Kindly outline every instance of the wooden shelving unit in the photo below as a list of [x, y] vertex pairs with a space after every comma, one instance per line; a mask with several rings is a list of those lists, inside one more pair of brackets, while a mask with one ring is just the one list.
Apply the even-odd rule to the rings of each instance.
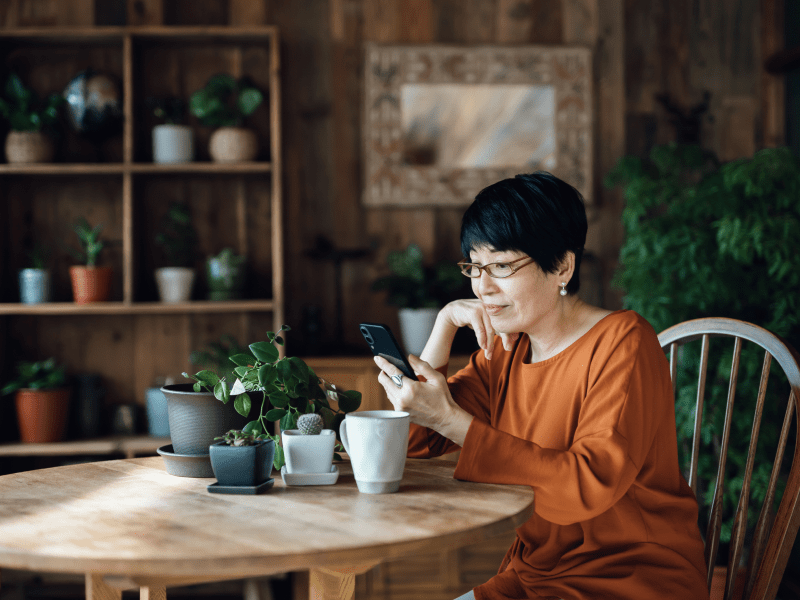
[[[73, 77], [87, 68], [109, 75], [119, 82], [123, 117], [119, 133], [94, 144], [65, 126], [54, 163], [29, 165], [0, 164], [0, 362], [7, 377], [15, 360], [55, 357], [72, 373], [93, 372], [104, 376], [108, 403], [144, 403], [144, 391], [158, 377], [176, 377], [190, 368], [189, 354], [228, 333], [247, 344], [284, 324], [279, 54], [278, 33], [274, 27], [136, 27], [30, 28], [0, 32], [0, 54], [3, 82], [11, 69], [40, 95], [62, 91]], [[259, 156], [252, 162], [233, 164], [211, 162], [206, 148], [210, 131], [189, 116], [187, 123], [195, 130], [195, 162], [170, 165], [152, 163], [150, 131], [157, 122], [144, 103], [147, 97], [180, 97], [186, 100], [215, 73], [249, 77], [265, 94], [265, 102], [246, 124], [260, 136]], [[195, 293], [191, 302], [167, 305], [158, 301], [153, 273], [159, 262], [152, 245], [156, 226], [172, 200], [188, 201], [200, 239], [200, 253], [207, 257], [227, 246], [248, 257], [249, 285], [245, 299], [225, 302], [205, 301], [203, 261], [198, 258]], [[88, 305], [73, 304], [67, 270], [72, 261], [65, 247], [77, 242], [71, 227], [83, 215], [92, 224], [102, 223], [107, 246], [100, 261], [115, 268], [111, 302]], [[47, 242], [52, 252], [53, 303], [29, 306], [18, 302], [17, 270], [26, 266], [23, 249], [32, 242]]]

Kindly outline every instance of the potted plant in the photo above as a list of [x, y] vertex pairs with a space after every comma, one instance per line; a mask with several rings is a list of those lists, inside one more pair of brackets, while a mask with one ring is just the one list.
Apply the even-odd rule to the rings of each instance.
[[389, 252], [387, 262], [391, 273], [376, 280], [372, 287], [373, 291], [387, 290], [387, 303], [399, 306], [400, 333], [405, 350], [416, 355], [420, 354], [432, 330], [440, 308], [458, 291], [465, 285], [464, 279], [456, 265], [445, 261], [440, 262], [433, 266], [426, 266], [423, 262], [423, 254], [418, 245], [411, 244], [405, 250]]
[[162, 248], [167, 266], [156, 269], [155, 276], [161, 302], [172, 303], [185, 302], [190, 300], [195, 274], [193, 267], [196, 254], [197, 234], [193, 224], [189, 207], [186, 203], [178, 202], [172, 202], [161, 221], [158, 232], [155, 237], [156, 244]]
[[[267, 332], [267, 340], [250, 344], [248, 352], [230, 356], [229, 360], [236, 365], [234, 372], [236, 378], [232, 383], [211, 370], [203, 370], [191, 375], [183, 373], [184, 377], [195, 380], [194, 390], [212, 392], [217, 399], [226, 405], [232, 400], [236, 413], [251, 419], [242, 430], [247, 432], [265, 435], [277, 443], [280, 437], [269, 433], [271, 422], [278, 421], [282, 431], [295, 430], [299, 419], [303, 415], [315, 413], [321, 418], [325, 430], [330, 430], [334, 438], [341, 422], [347, 413], [357, 410], [361, 402], [361, 393], [353, 390], [344, 391], [318, 377], [304, 361], [297, 357], [281, 357], [278, 346], [284, 344], [284, 340], [280, 334], [291, 329], [284, 325], [277, 333]], [[279, 470], [285, 463], [284, 447], [277, 445], [274, 462], [275, 468]], [[252, 398], [254, 391], [260, 398], [260, 404], [251, 418]]]
[[[657, 332], [689, 319], [711, 316], [733, 318], [754, 323], [786, 339], [793, 347], [800, 347], [800, 254], [791, 250], [800, 236], [800, 160], [786, 148], [765, 149], [750, 157], [721, 165], [715, 155], [694, 145], [671, 144], [654, 148], [648, 158], [624, 157], [608, 175], [606, 185], [623, 187], [626, 201], [622, 217], [626, 234], [614, 283], [624, 292], [624, 305], [645, 316]], [[758, 377], [748, 377], [738, 383], [732, 416], [720, 542], [729, 542], [742, 479], [757, 394]], [[710, 455], [721, 443], [730, 371], [731, 349], [718, 347], [711, 342], [701, 440], [706, 449], [700, 453]], [[774, 397], [775, 390], [768, 387], [752, 480], [751, 496], [758, 504], [763, 501], [774, 457], [768, 452], [779, 440], [785, 397]], [[679, 454], [685, 469], [691, 453], [696, 386], [687, 384], [698, 379], [699, 350], [682, 352], [678, 357], [686, 384], [676, 382], [676, 414]], [[716, 466], [709, 461], [698, 464], [698, 497], [701, 519], [708, 519], [716, 478]], [[740, 372], [759, 373], [764, 355], [745, 344], [740, 359]], [[747, 523], [754, 524], [757, 516], [751, 507]]]
[[28, 263], [30, 266], [20, 270], [18, 275], [20, 292], [20, 302], [26, 304], [36, 304], [50, 301], [51, 293], [51, 282], [50, 273], [47, 267], [47, 258], [45, 248], [40, 244], [35, 244], [28, 255]]
[[235, 254], [231, 248], [224, 248], [218, 255], [207, 258], [206, 265], [207, 284], [209, 292], [208, 296], [210, 300], [221, 301], [241, 298], [245, 281], [246, 257]]
[[309, 413], [298, 416], [296, 428], [282, 431], [281, 438], [285, 461], [285, 471], [290, 474], [330, 474], [336, 442], [336, 431], [329, 429], [324, 429], [324, 424], [321, 416], [315, 413]]
[[209, 449], [213, 472], [220, 486], [257, 486], [269, 480], [273, 466], [275, 450], [275, 442], [266, 435], [238, 430], [230, 430], [223, 435], [215, 438], [218, 442], [211, 445]]
[[258, 153], [258, 139], [255, 132], [243, 127], [245, 118], [251, 115], [261, 104], [264, 98], [263, 93], [245, 77], [238, 80], [227, 74], [219, 74], [210, 78], [206, 86], [191, 95], [189, 103], [190, 111], [203, 125], [216, 128], [209, 141], [209, 154], [215, 162], [238, 162], [254, 160]]
[[7, 78], [0, 101], [0, 113], [8, 122], [10, 129], [5, 141], [6, 158], [9, 163], [39, 163], [52, 161], [55, 148], [51, 135], [48, 131], [57, 121], [60, 107], [64, 102], [64, 98], [59, 94], [53, 93], [41, 100], [33, 90], [25, 85], [17, 74], [12, 72]]
[[56, 363], [54, 357], [46, 360], [31, 362], [22, 361], [16, 365], [17, 377], [2, 387], [2, 395], [14, 393], [18, 423], [22, 443], [43, 443], [60, 441], [64, 434], [67, 422], [70, 393], [64, 368]]
[[70, 274], [74, 300], [78, 304], [107, 301], [111, 291], [112, 268], [97, 266], [97, 259], [105, 244], [100, 238], [103, 224], [99, 224], [92, 228], [84, 217], [77, 221], [74, 227], [80, 246], [80, 250], [70, 249], [72, 253], [84, 265], [74, 265], [70, 267]]
[[152, 144], [153, 162], [158, 163], [182, 163], [191, 162], [194, 158], [194, 140], [192, 128], [183, 123], [185, 115], [186, 104], [183, 99], [175, 97], [167, 97], [163, 98], [148, 98], [147, 103], [156, 118], [164, 122], [153, 127], [152, 134]]

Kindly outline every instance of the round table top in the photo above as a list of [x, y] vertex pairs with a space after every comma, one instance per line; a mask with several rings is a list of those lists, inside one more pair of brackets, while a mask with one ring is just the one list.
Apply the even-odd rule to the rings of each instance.
[[452, 478], [455, 462], [408, 459], [399, 493], [380, 495], [359, 494], [349, 462], [338, 463], [340, 475], [336, 485], [286, 486], [274, 471], [275, 487], [260, 495], [210, 494], [206, 487], [216, 480], [167, 475], [161, 456], [78, 464], [0, 476], [0, 567], [53, 572], [114, 574], [119, 576], [241, 578], [320, 567], [371, 564], [399, 556], [470, 544], [506, 532], [524, 523], [533, 514], [533, 492], [529, 487], [462, 482]]

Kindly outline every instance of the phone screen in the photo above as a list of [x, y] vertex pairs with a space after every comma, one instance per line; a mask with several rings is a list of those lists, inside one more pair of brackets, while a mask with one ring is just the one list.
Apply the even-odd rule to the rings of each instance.
[[395, 338], [390, 328], [386, 324], [370, 323], [361, 323], [359, 327], [363, 337], [370, 347], [373, 355], [382, 357], [401, 370], [406, 377], [413, 380], [418, 380], [407, 360], [405, 352]]

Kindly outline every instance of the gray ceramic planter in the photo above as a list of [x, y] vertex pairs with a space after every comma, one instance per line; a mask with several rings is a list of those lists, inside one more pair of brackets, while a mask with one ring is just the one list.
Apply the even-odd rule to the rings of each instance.
[[232, 402], [225, 404], [218, 400], [209, 392], [194, 392], [191, 384], [172, 384], [160, 388], [167, 399], [167, 405], [170, 436], [175, 455], [208, 455], [210, 446], [215, 443], [214, 438], [222, 435], [230, 429], [241, 429], [247, 424], [247, 419], [236, 413]]
[[220, 486], [256, 486], [269, 479], [272, 471], [275, 449], [274, 440], [268, 440], [253, 446], [230, 446], [222, 442], [211, 445], [209, 449], [211, 462], [214, 474]]

